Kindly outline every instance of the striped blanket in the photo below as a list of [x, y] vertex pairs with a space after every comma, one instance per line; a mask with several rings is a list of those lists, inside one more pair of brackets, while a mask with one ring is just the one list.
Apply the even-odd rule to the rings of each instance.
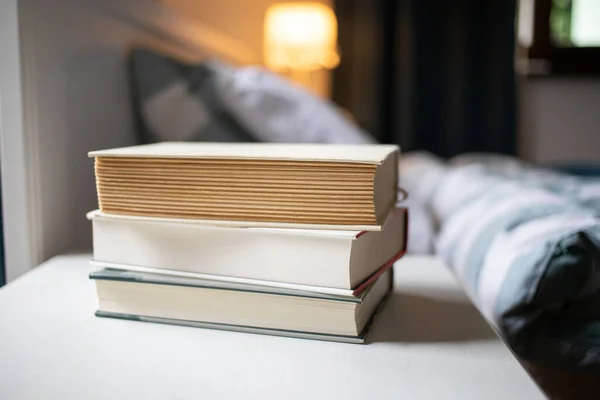
[[526, 360], [595, 369], [600, 369], [600, 180], [587, 180], [535, 167], [507, 157], [462, 156], [447, 163], [426, 154], [405, 155], [401, 165], [401, 184], [430, 209], [439, 227], [435, 242], [435, 251], [449, 264], [475, 304], [517, 353]]

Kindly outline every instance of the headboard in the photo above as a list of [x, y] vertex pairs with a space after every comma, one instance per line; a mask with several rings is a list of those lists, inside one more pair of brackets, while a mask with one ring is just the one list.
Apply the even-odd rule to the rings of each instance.
[[60, 253], [80, 250], [87, 251], [91, 248], [91, 227], [84, 214], [97, 207], [93, 174], [93, 162], [86, 157], [89, 150], [135, 144], [136, 138], [128, 88], [126, 55], [131, 46], [144, 45], [190, 60], [196, 60], [208, 56], [215, 56], [235, 64], [253, 64], [260, 60], [251, 49], [211, 28], [201, 25], [183, 17], [156, 0], [55, 0], [8, 0], [0, 5], [0, 14], [7, 11], [2, 18], [18, 18], [18, 25], [6, 25], [0, 29], [0, 33], [13, 37], [15, 42], [0, 39], [0, 53], [9, 60], [0, 73], [3, 81], [17, 81], [20, 85], [2, 87], [1, 125], [11, 128], [10, 132], [3, 132], [2, 159], [3, 205], [7, 277], [10, 281], [45, 260]]

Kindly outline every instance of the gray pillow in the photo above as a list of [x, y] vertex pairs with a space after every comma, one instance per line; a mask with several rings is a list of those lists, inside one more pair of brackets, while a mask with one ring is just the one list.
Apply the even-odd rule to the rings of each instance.
[[192, 65], [183, 63], [172, 58], [146, 49], [135, 49], [130, 56], [132, 95], [142, 142], [173, 141], [218, 141], [223, 142], [252, 141], [256, 140], [223, 105], [217, 92], [216, 71], [205, 63]]

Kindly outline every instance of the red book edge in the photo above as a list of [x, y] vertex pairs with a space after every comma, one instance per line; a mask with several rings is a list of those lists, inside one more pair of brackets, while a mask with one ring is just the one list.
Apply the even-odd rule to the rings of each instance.
[[398, 208], [397, 211], [403, 211], [406, 215], [404, 229], [404, 239], [403, 248], [374, 273], [365, 280], [358, 285], [353, 291], [353, 295], [356, 296], [362, 292], [379, 278], [383, 274], [393, 267], [394, 263], [400, 259], [406, 254], [408, 235], [408, 210], [405, 208]]

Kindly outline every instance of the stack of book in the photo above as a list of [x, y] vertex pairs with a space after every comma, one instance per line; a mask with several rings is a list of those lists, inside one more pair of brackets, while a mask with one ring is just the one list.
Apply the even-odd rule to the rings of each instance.
[[99, 209], [88, 214], [93, 226], [93, 265], [100, 268], [89, 276], [95, 280], [99, 302], [97, 316], [255, 333], [361, 343], [371, 319], [392, 287], [392, 264], [405, 253], [407, 234], [407, 210], [396, 208], [398, 147], [383, 145], [211, 144], [170, 142], [91, 152], [94, 158]]

